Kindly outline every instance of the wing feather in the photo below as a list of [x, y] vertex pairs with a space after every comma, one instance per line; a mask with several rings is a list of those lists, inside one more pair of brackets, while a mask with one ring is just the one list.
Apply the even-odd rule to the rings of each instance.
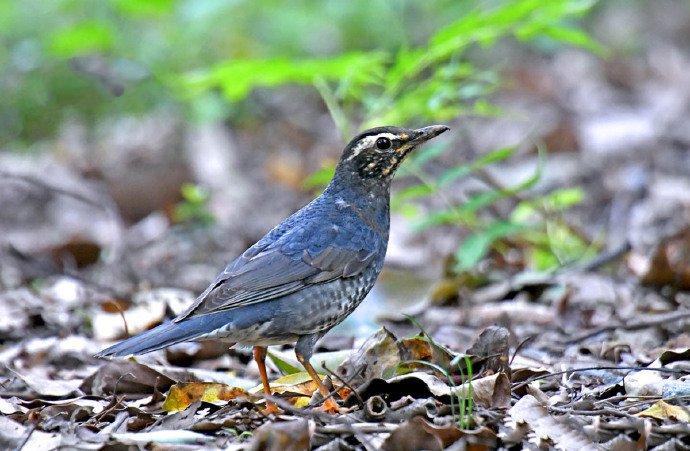
[[308, 285], [327, 282], [339, 278], [355, 276], [369, 266], [377, 253], [383, 250], [373, 231], [365, 230], [361, 233], [353, 234], [344, 227], [303, 225], [281, 234], [278, 238], [270, 237], [273, 231], [232, 262], [197, 299], [191, 307], [174, 320], [179, 321], [190, 316], [231, 309], [262, 302], [293, 293]]

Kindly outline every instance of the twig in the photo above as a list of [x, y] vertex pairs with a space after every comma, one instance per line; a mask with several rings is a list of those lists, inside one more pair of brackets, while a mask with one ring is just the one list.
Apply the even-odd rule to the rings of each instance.
[[636, 403], [629, 404], [625, 406], [621, 406], [626, 408], [636, 404], [655, 401], [663, 398], [657, 395], [634, 395], [636, 396], [626, 394], [612, 397], [600, 400], [594, 400], [593, 402], [594, 404], [609, 403], [614, 403], [620, 401], [624, 401], [631, 398], [643, 400]]
[[665, 373], [685, 375], [685, 374], [689, 374], [688, 371], [666, 368], [633, 367], [603, 366], [598, 367], [591, 367], [577, 368], [541, 375], [534, 376], [512, 386], [512, 392], [535, 381], [568, 374], [579, 372], [601, 370], [616, 370], [633, 372], [634, 371], [653, 371]]
[[330, 424], [316, 427], [317, 432], [329, 434], [353, 434], [355, 431], [365, 433], [382, 433], [391, 432], [399, 427], [399, 424], [385, 423], [353, 423], [351, 424]]
[[321, 365], [331, 376], [335, 378], [352, 392], [358, 400], [359, 407], [363, 409], [364, 402], [359, 393], [351, 386], [350, 381], [345, 381], [342, 377], [331, 370], [325, 365], [325, 362], [321, 362]]
[[619, 247], [608, 252], [601, 253], [588, 262], [578, 267], [576, 266], [568, 269], [587, 272], [592, 271], [615, 261], [622, 257], [632, 249], [631, 244], [627, 241]]
[[613, 409], [609, 408], [605, 408], [593, 410], [576, 410], [552, 406], [547, 408], [549, 412], [568, 415], [598, 416], [596, 415], [609, 415], [618, 417], [639, 419], [640, 418], [633, 415]]
[[23, 439], [18, 445], [15, 449], [15, 451], [21, 451], [28, 442], [31, 436], [35, 430], [37, 426], [37, 423], [32, 423], [29, 427], [29, 429], [26, 435]]
[[[271, 395], [267, 395], [262, 393], [255, 393], [255, 395], [268, 401], [272, 402], [277, 405], [280, 409], [296, 416], [307, 418], [315, 418], [323, 422], [332, 417], [332, 415], [319, 411], [314, 407], [310, 407], [302, 408], [296, 407], [282, 398]], [[252, 402], [261, 415], [268, 419], [269, 417], [257, 407], [259, 406]]]
[[[589, 244], [590, 238], [585, 231], [570, 223], [562, 217], [555, 218], [553, 214], [543, 207], [535, 205], [535, 212], [541, 216], [543, 220], [551, 219], [556, 220], [564, 226], [574, 235], [584, 242]], [[493, 189], [504, 192], [505, 191], [510, 191], [511, 189], [507, 188], [488, 171], [480, 167], [476, 172], [476, 177], [488, 185]], [[519, 202], [523, 202], [530, 199], [519, 192], [511, 192], [512, 197]]]
[[638, 330], [653, 326], [658, 326], [682, 319], [690, 318], [690, 311], [680, 311], [654, 315], [650, 318], [643, 320], [632, 321], [628, 323], [609, 325], [603, 326], [576, 336], [565, 341], [561, 341], [560, 344], [569, 345], [577, 343], [605, 332], [611, 332], [619, 329], [631, 331], [632, 330]]
[[529, 342], [533, 340], [536, 336], [529, 336], [519, 343], [514, 351], [509, 363], [509, 366], [512, 365], [514, 359], [517, 355], [520, 349]]
[[123, 402], [127, 395], [122, 395], [118, 398], [114, 397], [109, 405], [105, 407], [103, 411], [88, 420], [85, 424], [92, 422], [98, 423], [105, 416], [114, 410], [119, 405]]
[[127, 320], [125, 316], [124, 310], [120, 306], [119, 302], [115, 301], [110, 301], [107, 303], [113, 305], [120, 315], [121, 318], [123, 322], [124, 329], [125, 335], [126, 337], [130, 337]]
[[[690, 423], [679, 423], [675, 424], [652, 426], [651, 431], [658, 434], [690, 434]], [[603, 422], [598, 426], [603, 429], [618, 430], [623, 430], [636, 429], [636, 425], [621, 423]], [[642, 420], [636, 417], [638, 420]]]
[[52, 192], [78, 200], [89, 205], [97, 207], [100, 209], [108, 210], [107, 207], [81, 194], [62, 188], [50, 185], [41, 180], [31, 176], [11, 173], [6, 171], [0, 170], [0, 176], [6, 179], [13, 179], [22, 181], [28, 184], [33, 185], [47, 192]]

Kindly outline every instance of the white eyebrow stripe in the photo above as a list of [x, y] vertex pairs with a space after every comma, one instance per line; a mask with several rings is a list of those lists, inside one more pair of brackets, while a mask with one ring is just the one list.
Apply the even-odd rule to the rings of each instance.
[[352, 154], [348, 157], [346, 161], [349, 161], [355, 158], [366, 148], [373, 148], [375, 143], [377, 139], [382, 137], [387, 138], [391, 140], [397, 139], [397, 136], [391, 133], [384, 132], [376, 135], [370, 135], [365, 137], [357, 143], [357, 144], [353, 149]]

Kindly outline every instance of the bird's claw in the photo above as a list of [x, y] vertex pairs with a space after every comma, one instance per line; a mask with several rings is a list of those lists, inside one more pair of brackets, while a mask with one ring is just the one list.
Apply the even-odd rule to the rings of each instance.
[[284, 412], [277, 405], [272, 402], [267, 401], [266, 406], [261, 412], [265, 415], [277, 414], [281, 414]]
[[328, 413], [332, 415], [345, 413], [349, 411], [349, 409], [339, 406], [333, 398], [327, 398], [322, 405], [315, 408], [315, 411]]

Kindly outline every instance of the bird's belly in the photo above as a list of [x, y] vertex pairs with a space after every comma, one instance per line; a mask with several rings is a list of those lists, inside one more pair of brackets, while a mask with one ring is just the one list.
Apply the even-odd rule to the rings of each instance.
[[328, 330], [338, 324], [350, 315], [366, 296], [373, 286], [376, 279], [376, 274], [364, 274], [360, 276], [341, 280], [327, 284], [315, 286], [315, 290], [306, 298], [299, 301], [299, 305], [295, 306], [295, 316], [304, 316], [301, 322], [300, 335]]

